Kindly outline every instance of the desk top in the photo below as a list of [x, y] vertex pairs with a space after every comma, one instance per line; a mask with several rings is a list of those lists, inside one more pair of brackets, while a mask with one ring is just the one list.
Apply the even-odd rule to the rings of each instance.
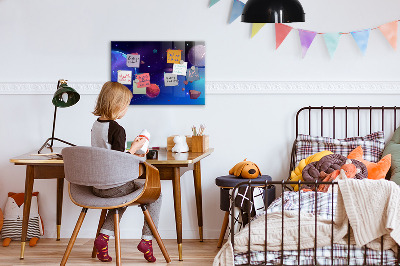
[[[212, 148], [204, 152], [200, 152], [194, 153], [195, 152], [181, 153], [174, 153], [166, 150], [166, 148], [161, 148], [158, 155], [158, 159], [146, 160], [149, 164], [156, 165], [173, 165], [192, 164], [197, 162], [211, 154], [215, 150]], [[52, 165], [63, 164], [62, 158], [57, 155], [61, 153], [62, 147], [54, 147], [52, 152], [48, 149], [43, 149], [42, 153], [41, 155], [37, 154], [37, 150], [15, 157], [10, 159], [10, 162], [19, 165], [24, 165], [31, 164], [29, 165], [40, 164], [47, 164]], [[55, 153], [51, 155], [51, 153]]]

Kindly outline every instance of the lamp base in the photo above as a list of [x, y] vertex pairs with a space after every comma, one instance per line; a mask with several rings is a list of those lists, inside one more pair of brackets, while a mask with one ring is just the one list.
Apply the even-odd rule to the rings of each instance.
[[[46, 147], [46, 148], [50, 148], [51, 152], [53, 152], [53, 147], [52, 149], [53, 141], [56, 140], [63, 143], [67, 144], [71, 146], [76, 146], [76, 145], [60, 139], [58, 138], [50, 137], [52, 138], [48, 138], [38, 151], [38, 154], [40, 154], [42, 150]], [[51, 141], [51, 144], [48, 143]]]

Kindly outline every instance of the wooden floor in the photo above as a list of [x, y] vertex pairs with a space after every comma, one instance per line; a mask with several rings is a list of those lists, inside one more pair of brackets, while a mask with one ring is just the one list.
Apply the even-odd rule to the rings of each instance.
[[[171, 266], [176, 265], [212, 265], [213, 259], [219, 250], [216, 248], [217, 244], [217, 240], [204, 240], [204, 242], [199, 242], [199, 240], [183, 240], [183, 261], [178, 261], [178, 252], [176, 240], [163, 240], [172, 261], [169, 265], [166, 263], [156, 242], [154, 240], [153, 247], [157, 260], [155, 264], [150, 264], [143, 258], [143, 254], [136, 249], [136, 247], [140, 240], [121, 240], [122, 254], [122, 265], [167, 265]], [[40, 239], [36, 247], [26, 247], [24, 260], [19, 260], [20, 248], [20, 242], [12, 241], [9, 247], [4, 247], [0, 246], [0, 265], [59, 265], [68, 243], [69, 239], [63, 239], [59, 242], [54, 239]], [[110, 240], [109, 254], [113, 257], [113, 262], [109, 263], [100, 262], [99, 260], [91, 258], [91, 253], [93, 245], [93, 240], [89, 239], [77, 239], [68, 261], [67, 265], [115, 265], [114, 259], [114, 246], [113, 239]]]

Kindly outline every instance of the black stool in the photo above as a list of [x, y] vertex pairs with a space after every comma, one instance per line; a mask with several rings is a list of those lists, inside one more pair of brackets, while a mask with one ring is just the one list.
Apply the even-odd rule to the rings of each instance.
[[[220, 235], [217, 247], [220, 248], [224, 239], [229, 220], [230, 210], [230, 201], [229, 197], [230, 189], [233, 189], [237, 184], [251, 180], [252, 181], [261, 181], [265, 182], [266, 180], [273, 181], [271, 177], [267, 175], [263, 175], [258, 177], [254, 179], [247, 179], [230, 175], [226, 176], [221, 176], [216, 178], [215, 181], [216, 185], [220, 187], [220, 209], [225, 212], [225, 216], [223, 221]], [[268, 188], [268, 193], [267, 206], [275, 200], [275, 186], [271, 186]]]

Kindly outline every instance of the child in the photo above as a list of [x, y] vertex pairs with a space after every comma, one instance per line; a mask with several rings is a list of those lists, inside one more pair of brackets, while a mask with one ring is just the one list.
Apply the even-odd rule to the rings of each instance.
[[[125, 146], [126, 136], [124, 128], [118, 124], [115, 120], [120, 119], [126, 114], [128, 107], [133, 96], [131, 91], [123, 85], [117, 82], [106, 82], [103, 86], [97, 100], [96, 106], [93, 114], [100, 117], [93, 124], [91, 132], [91, 142], [92, 146], [125, 152]], [[109, 237], [114, 235], [114, 225], [113, 216], [116, 210], [109, 210], [99, 235], [94, 242], [95, 247], [97, 250], [97, 256], [99, 260], [108, 262], [113, 260], [108, 254], [108, 243]], [[105, 198], [120, 197], [131, 193], [139, 189], [145, 185], [139, 182], [135, 182], [136, 176], [132, 176], [132, 181], [118, 186], [102, 187], [93, 187], [92, 192], [97, 196]], [[153, 255], [152, 242], [152, 233], [146, 221], [145, 220], [142, 232], [142, 239], [137, 247], [139, 251], [144, 252], [144, 258], [150, 262], [155, 262], [156, 258]], [[158, 226], [158, 222], [162, 198], [161, 195], [156, 201], [147, 205], [149, 211], [156, 226]], [[136, 138], [128, 152], [135, 156], [143, 157], [146, 155], [139, 155], [135, 154], [144, 144], [147, 139], [141, 138]], [[126, 207], [117, 209], [121, 219]], [[138, 158], [142, 161], [144, 159]]]

